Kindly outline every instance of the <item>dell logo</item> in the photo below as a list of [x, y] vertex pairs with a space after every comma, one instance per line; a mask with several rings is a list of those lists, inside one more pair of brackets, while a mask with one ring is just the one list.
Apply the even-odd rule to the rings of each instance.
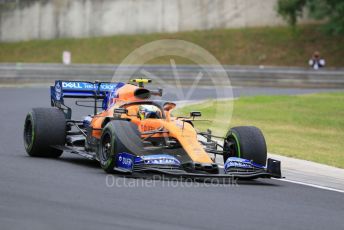
[[82, 87], [80, 82], [62, 82], [62, 87], [65, 88], [81, 89], [84, 88]]

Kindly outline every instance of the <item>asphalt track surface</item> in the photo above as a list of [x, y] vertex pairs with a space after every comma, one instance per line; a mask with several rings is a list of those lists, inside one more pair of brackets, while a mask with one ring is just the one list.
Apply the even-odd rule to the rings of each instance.
[[[0, 119], [1, 123], [0, 142], [0, 229], [84, 229], [200, 229], [344, 229], [344, 194], [276, 180], [258, 180], [250, 182], [240, 182], [234, 185], [202, 184], [184, 182], [148, 181], [140, 179], [130, 179], [117, 176], [108, 176], [100, 169], [98, 164], [74, 155], [65, 154], [58, 160], [27, 157], [22, 142], [23, 123], [26, 113], [33, 107], [42, 107], [49, 106], [49, 93], [47, 89], [23, 88], [1, 88], [0, 93]], [[82, 116], [80, 111], [76, 116]]]

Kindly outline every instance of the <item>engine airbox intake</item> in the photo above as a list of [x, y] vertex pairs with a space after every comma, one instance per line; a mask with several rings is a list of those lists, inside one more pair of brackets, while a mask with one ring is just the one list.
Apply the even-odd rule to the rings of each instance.
[[151, 92], [147, 89], [143, 88], [139, 88], [134, 91], [134, 96], [139, 99], [149, 99], [151, 96]]

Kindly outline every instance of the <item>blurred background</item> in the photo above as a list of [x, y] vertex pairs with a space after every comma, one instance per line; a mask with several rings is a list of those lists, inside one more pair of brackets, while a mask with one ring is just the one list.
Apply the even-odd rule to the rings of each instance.
[[[256, 65], [308, 67], [308, 61], [316, 50], [326, 59], [326, 66], [330, 68], [338, 68], [344, 66], [343, 52], [344, 48], [343, 30], [343, 1], [313, 0], [150, 0], [5, 0], [0, 0], [0, 62], [17, 62], [62, 63], [62, 51], [71, 51], [71, 63], [119, 63], [134, 49], [148, 42], [165, 38], [183, 39], [199, 45], [208, 50], [224, 65]], [[156, 60], [154, 62], [159, 64], [165, 60]]]

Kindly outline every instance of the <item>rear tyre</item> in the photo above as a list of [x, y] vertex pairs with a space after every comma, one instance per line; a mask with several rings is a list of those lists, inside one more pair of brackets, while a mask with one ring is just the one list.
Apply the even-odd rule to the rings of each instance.
[[224, 143], [224, 153], [223, 155], [224, 159], [224, 163], [230, 157], [238, 157], [246, 159], [251, 160], [255, 163], [262, 165], [266, 165], [267, 153], [267, 149], [265, 139], [260, 129], [256, 127], [252, 126], [242, 126], [236, 127], [230, 129], [226, 136]]
[[112, 120], [104, 127], [97, 152], [97, 156], [99, 160], [101, 166], [105, 172], [109, 173], [113, 173], [116, 165], [115, 161], [117, 154], [124, 152], [134, 154], [132, 155], [137, 155], [141, 153], [143, 149], [143, 146], [139, 132], [136, 125], [128, 121], [122, 120]]
[[65, 145], [66, 133], [66, 121], [64, 113], [60, 110], [56, 108], [35, 108], [30, 112], [28, 113], [25, 120], [24, 129], [24, 147], [29, 156], [38, 157], [58, 158], [62, 155], [63, 151], [55, 148], [54, 146], [61, 146]]

